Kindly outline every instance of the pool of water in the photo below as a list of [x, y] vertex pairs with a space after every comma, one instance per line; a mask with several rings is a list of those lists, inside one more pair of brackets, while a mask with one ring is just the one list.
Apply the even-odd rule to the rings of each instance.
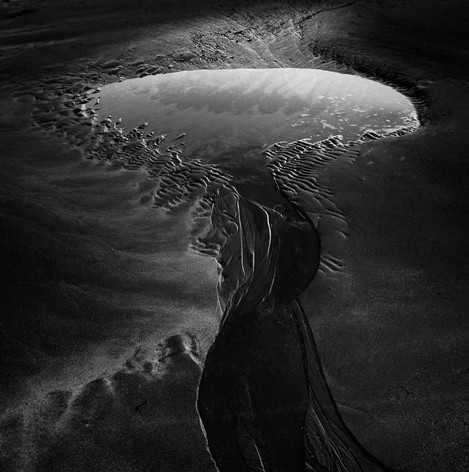
[[304, 138], [320, 140], [336, 135], [342, 135], [345, 141], [355, 139], [369, 129], [382, 133], [389, 132], [416, 121], [416, 112], [409, 99], [390, 87], [361, 77], [319, 70], [303, 69], [238, 69], [234, 70], [210, 70], [188, 71], [126, 80], [104, 86], [99, 94], [99, 104], [93, 102], [101, 120], [111, 115], [113, 122], [119, 121], [118, 126], [129, 130], [145, 123], [149, 123], [145, 131], [167, 135], [167, 142], [173, 141], [191, 157], [200, 157], [212, 161], [224, 153], [240, 148], [258, 150], [277, 141], [292, 141]]

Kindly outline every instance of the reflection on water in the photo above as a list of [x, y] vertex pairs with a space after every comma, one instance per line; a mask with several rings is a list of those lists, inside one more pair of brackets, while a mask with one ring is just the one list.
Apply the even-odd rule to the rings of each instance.
[[100, 93], [99, 113], [101, 117], [113, 116], [114, 121], [122, 117], [122, 126], [131, 129], [147, 121], [149, 131], [168, 134], [168, 139], [173, 139], [186, 132], [182, 140], [192, 157], [206, 157], [237, 148], [259, 148], [280, 140], [290, 141], [311, 137], [314, 141], [324, 139], [332, 135], [342, 135], [345, 141], [355, 139], [369, 129], [379, 132], [388, 132], [404, 125], [415, 116], [414, 107], [407, 98], [390, 87], [359, 77], [318, 70], [302, 69], [271, 69], [267, 70], [242, 69], [238, 70], [212, 70], [188, 71], [129, 80], [104, 86]]

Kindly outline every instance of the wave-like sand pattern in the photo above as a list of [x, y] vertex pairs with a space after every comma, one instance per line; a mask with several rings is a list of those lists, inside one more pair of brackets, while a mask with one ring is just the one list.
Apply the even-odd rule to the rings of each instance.
[[323, 274], [340, 272], [345, 264], [342, 258], [343, 245], [348, 233], [347, 221], [342, 211], [337, 207], [332, 190], [321, 180], [327, 165], [338, 159], [344, 162], [353, 163], [358, 155], [362, 144], [366, 142], [386, 137], [393, 137], [402, 136], [415, 130], [415, 126], [407, 126], [386, 134], [381, 134], [371, 131], [365, 133], [356, 140], [343, 142], [341, 135], [315, 142], [309, 139], [303, 139], [289, 143], [285, 142], [276, 143], [265, 149], [263, 153], [267, 162], [266, 166], [271, 173], [279, 189], [301, 208], [313, 222], [320, 235], [322, 247], [321, 262], [319, 269]]
[[[167, 143], [165, 134], [157, 135], [153, 132], [148, 133], [144, 130], [148, 124], [144, 123], [130, 130], [120, 126], [121, 120], [115, 120], [110, 116], [103, 118], [99, 116], [99, 101], [94, 101], [94, 95], [100, 92], [104, 78], [90, 86], [85, 81], [64, 77], [50, 80], [51, 84], [44, 83], [31, 85], [29, 90], [35, 96], [33, 122], [43, 128], [66, 136], [67, 142], [83, 150], [83, 154], [86, 159], [108, 163], [127, 170], [145, 170], [150, 178], [158, 178], [161, 186], [155, 196], [155, 206], [166, 208], [180, 204], [196, 194], [207, 190], [212, 183], [220, 184], [229, 182], [231, 176], [225, 176], [216, 166], [204, 164], [198, 159], [183, 162], [180, 156], [183, 152], [184, 142], [179, 140], [184, 136], [177, 136], [172, 142]], [[22, 89], [16, 93], [22, 95]], [[94, 77], [87, 77], [89, 82]]]

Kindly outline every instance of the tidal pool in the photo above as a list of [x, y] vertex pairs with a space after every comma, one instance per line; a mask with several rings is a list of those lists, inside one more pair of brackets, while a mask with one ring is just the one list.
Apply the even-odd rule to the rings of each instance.
[[278, 141], [291, 141], [307, 138], [317, 141], [336, 135], [342, 135], [345, 141], [356, 139], [368, 129], [380, 133], [387, 133], [416, 121], [416, 112], [410, 100], [389, 86], [356, 76], [311, 69], [238, 69], [234, 70], [209, 70], [187, 71], [127, 80], [104, 86], [99, 94], [100, 102], [96, 107], [101, 119], [111, 115], [114, 121], [121, 119], [120, 126], [131, 130], [144, 122], [149, 124], [145, 131], [167, 135], [167, 142], [185, 133], [177, 142], [184, 143], [187, 157], [199, 157], [216, 161], [216, 156], [237, 148], [259, 149]]

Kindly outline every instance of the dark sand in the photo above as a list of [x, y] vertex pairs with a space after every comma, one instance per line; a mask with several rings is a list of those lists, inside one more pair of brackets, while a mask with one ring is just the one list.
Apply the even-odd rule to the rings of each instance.
[[[404, 137], [371, 140], [358, 147], [352, 159], [337, 159], [327, 166], [327, 185], [333, 190], [335, 207], [344, 215], [341, 225], [343, 252], [341, 260], [323, 260], [318, 275], [301, 299], [315, 336], [328, 384], [348, 427], [366, 449], [392, 469], [403, 471], [460, 471], [468, 469], [468, 416], [467, 235], [464, 212], [467, 206], [469, 90], [468, 73], [468, 4], [461, 1], [316, 2], [234, 4], [139, 1], [14, 1], [2, 3], [0, 140], [1, 144], [2, 268], [1, 331], [1, 467], [6, 471], [61, 470], [213, 470], [195, 409], [195, 393], [203, 362], [220, 322], [215, 289], [217, 281], [216, 262], [186, 248], [209, 223], [206, 204], [180, 206], [178, 218], [169, 218], [151, 203], [154, 187], [144, 172], [80, 160], [83, 129], [79, 124], [84, 87], [140, 75], [206, 68], [317, 67], [335, 71], [355, 71], [398, 87], [413, 100], [424, 127]], [[72, 102], [59, 130], [45, 130], [54, 120], [54, 108], [64, 97]], [[198, 229], [186, 223], [200, 217]]]

